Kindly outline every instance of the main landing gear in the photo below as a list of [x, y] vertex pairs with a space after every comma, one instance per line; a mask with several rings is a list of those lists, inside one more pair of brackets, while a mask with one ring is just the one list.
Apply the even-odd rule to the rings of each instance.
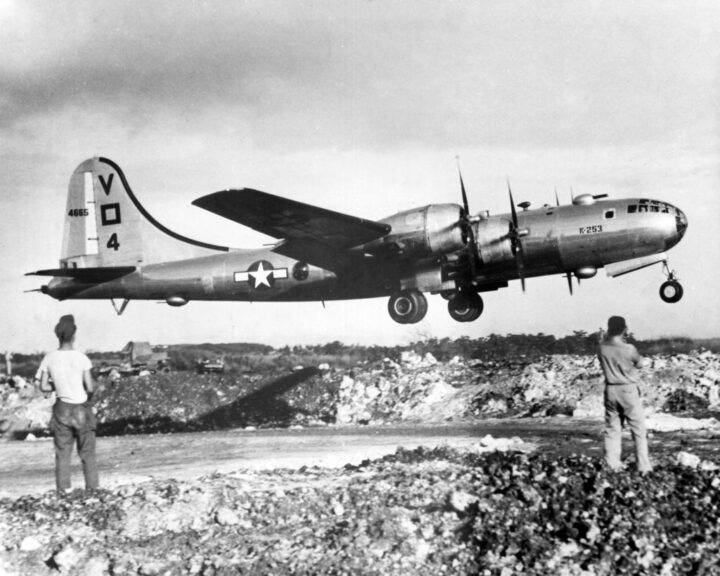
[[664, 271], [667, 275], [667, 279], [660, 287], [659, 293], [662, 300], [667, 303], [676, 303], [683, 297], [683, 288], [677, 279], [674, 271], [670, 271], [666, 261], [664, 263]]
[[[388, 311], [393, 320], [402, 324], [411, 324], [419, 322], [425, 317], [428, 305], [426, 298], [422, 293], [416, 290], [407, 290], [396, 293], [390, 297], [388, 304]], [[443, 292], [442, 296], [448, 300], [448, 310], [451, 317], [458, 322], [471, 322], [480, 317], [484, 307], [482, 298], [476, 292], [466, 292], [454, 291], [452, 292]]]
[[411, 324], [419, 322], [423, 319], [426, 314], [428, 305], [425, 296], [420, 292], [416, 290], [405, 290], [397, 293], [391, 296], [388, 305], [388, 311], [393, 320], [402, 324]]
[[448, 312], [453, 319], [459, 322], [471, 322], [479, 318], [483, 310], [484, 306], [482, 298], [476, 292], [457, 292], [448, 300]]

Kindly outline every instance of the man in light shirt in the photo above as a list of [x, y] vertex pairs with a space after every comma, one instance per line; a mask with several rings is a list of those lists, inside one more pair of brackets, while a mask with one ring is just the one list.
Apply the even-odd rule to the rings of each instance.
[[56, 486], [59, 493], [71, 489], [71, 459], [74, 442], [82, 463], [86, 489], [96, 489], [99, 483], [95, 452], [95, 437], [96, 419], [88, 402], [94, 390], [94, 382], [90, 371], [92, 367], [90, 359], [83, 353], [73, 349], [76, 326], [72, 315], [63, 315], [55, 327], [55, 333], [59, 341], [59, 348], [47, 354], [42, 360], [39, 368], [40, 378], [40, 389], [46, 393], [54, 389], [57, 397], [50, 425], [54, 437]]
[[599, 357], [606, 383], [604, 396], [605, 410], [605, 461], [611, 469], [622, 469], [621, 456], [622, 428], [627, 421], [634, 442], [637, 466], [639, 473], [649, 472], [652, 468], [649, 457], [646, 427], [639, 389], [640, 379], [638, 370], [642, 365], [643, 361], [635, 346], [624, 341], [627, 331], [627, 326], [624, 318], [619, 316], [611, 316], [608, 322], [607, 338], [599, 344]]

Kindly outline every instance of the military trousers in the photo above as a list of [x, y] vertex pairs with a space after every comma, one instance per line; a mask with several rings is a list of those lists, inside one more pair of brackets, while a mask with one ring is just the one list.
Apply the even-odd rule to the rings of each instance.
[[639, 386], [635, 384], [620, 384], [618, 385], [606, 385], [604, 394], [605, 416], [604, 443], [606, 464], [613, 469], [622, 469], [621, 455], [622, 443], [622, 429], [626, 422], [631, 433], [634, 444], [637, 467], [639, 472], [648, 472], [653, 468], [650, 462], [644, 413], [640, 395]]
[[86, 489], [96, 489], [99, 484], [95, 451], [96, 447], [95, 431], [97, 422], [91, 408], [87, 403], [79, 404], [71, 404], [58, 400], [53, 408], [53, 414], [50, 424], [54, 439], [55, 455], [55, 467], [56, 487], [58, 491], [64, 491], [71, 488], [71, 460], [74, 443], [76, 444], [78, 453], [81, 460]]

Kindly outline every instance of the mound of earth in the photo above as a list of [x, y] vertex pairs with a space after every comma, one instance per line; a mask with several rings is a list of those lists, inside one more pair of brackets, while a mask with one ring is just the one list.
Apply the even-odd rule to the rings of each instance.
[[[330, 424], [374, 424], [408, 422], [437, 422], [492, 417], [532, 417], [562, 415], [597, 418], [603, 415], [602, 397], [603, 385], [599, 363], [594, 356], [553, 355], [531, 360], [522, 358], [505, 361], [464, 360], [458, 357], [441, 363], [429, 354], [422, 357], [412, 352], [403, 352], [398, 362], [391, 360], [360, 364], [351, 369], [304, 368], [293, 371], [231, 374], [198, 374], [190, 372], [159, 373], [114, 380], [102, 377], [94, 400], [101, 434], [189, 431], [247, 427], [320, 426]], [[708, 417], [720, 409], [720, 356], [711, 352], [653, 356], [642, 371], [644, 402], [649, 412], [665, 412]], [[45, 434], [53, 398], [45, 398], [31, 387], [23, 390], [7, 389], [0, 391], [0, 431], [22, 436], [31, 431], [36, 435]]]
[[84, 495], [81, 491], [57, 497], [54, 493], [0, 501], [1, 573], [6, 574], [128, 575], [183, 574], [385, 574], [392, 575], [483, 574], [590, 575], [599, 574], [711, 574], [720, 568], [720, 475], [710, 466], [663, 461], [646, 477], [630, 471], [609, 473], [597, 460], [580, 455], [554, 459], [541, 454], [504, 453], [480, 454], [441, 448], [429, 450], [420, 448], [342, 469], [308, 469], [214, 475], [190, 482], [157, 481]]

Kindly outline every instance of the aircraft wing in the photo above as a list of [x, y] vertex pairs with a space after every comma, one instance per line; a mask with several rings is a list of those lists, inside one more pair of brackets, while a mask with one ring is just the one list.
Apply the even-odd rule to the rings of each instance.
[[249, 227], [262, 233], [285, 241], [273, 249], [278, 253], [328, 269], [333, 270], [346, 266], [352, 258], [349, 249], [383, 236], [391, 230], [389, 225], [344, 214], [252, 189], [245, 188], [236, 190], [225, 190], [195, 199], [192, 204]]

